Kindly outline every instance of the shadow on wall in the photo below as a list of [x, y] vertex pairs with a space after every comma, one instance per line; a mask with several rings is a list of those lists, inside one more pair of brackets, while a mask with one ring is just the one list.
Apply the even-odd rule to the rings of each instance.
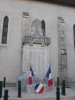
[[28, 0], [31, 1], [36, 1], [48, 3], [51, 2], [49, 3], [54, 3], [63, 5], [70, 6], [75, 6], [75, 0]]

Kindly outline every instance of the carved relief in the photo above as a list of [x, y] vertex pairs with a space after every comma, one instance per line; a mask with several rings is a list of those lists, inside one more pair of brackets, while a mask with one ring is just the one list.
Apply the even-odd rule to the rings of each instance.
[[[45, 29], [42, 29], [42, 27], [41, 23], [39, 19], [35, 19], [35, 21], [34, 19], [31, 25], [31, 30], [30, 34], [26, 35], [25, 34], [24, 40], [24, 44], [29, 44], [30, 45], [37, 44], [41, 44], [43, 46], [51, 44], [50, 43], [50, 38], [45, 36], [47, 35], [43, 32], [45, 32]], [[44, 25], [43, 27], [45, 27]]]

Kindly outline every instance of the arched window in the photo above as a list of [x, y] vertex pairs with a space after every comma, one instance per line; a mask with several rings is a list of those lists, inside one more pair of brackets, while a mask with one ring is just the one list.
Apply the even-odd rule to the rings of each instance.
[[45, 37], [45, 21], [43, 19], [41, 22], [42, 32], [43, 30], [43, 34]]
[[75, 47], [75, 23], [73, 26], [73, 30], [74, 42], [74, 49]]
[[2, 44], [7, 44], [7, 39], [8, 27], [8, 22], [9, 20], [7, 16], [5, 16], [3, 21], [3, 25], [2, 38]]

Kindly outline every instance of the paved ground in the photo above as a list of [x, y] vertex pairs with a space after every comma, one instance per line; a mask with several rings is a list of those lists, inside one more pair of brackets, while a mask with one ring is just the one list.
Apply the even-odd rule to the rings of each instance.
[[[42, 94], [36, 94], [32, 92], [28, 93], [24, 91], [22, 91], [22, 98], [36, 98], [34, 97], [38, 98], [42, 97], [40, 98], [45, 97], [56, 97], [56, 87], [53, 87], [52, 89], [47, 92], [45, 92]], [[18, 94], [17, 92], [17, 88], [15, 87], [5, 87], [7, 88], [3, 89], [3, 96], [4, 94], [4, 90], [7, 89], [8, 89], [9, 93], [9, 97], [14, 98], [16, 98]], [[66, 88], [66, 96], [75, 96], [75, 87], [71, 87], [73, 88]], [[62, 96], [62, 95], [61, 94], [61, 96]]]

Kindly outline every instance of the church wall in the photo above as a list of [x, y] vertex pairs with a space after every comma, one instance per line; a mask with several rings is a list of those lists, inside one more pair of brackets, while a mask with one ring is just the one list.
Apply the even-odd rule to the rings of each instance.
[[[52, 69], [53, 79], [56, 80], [56, 78], [58, 75], [58, 36], [57, 21], [58, 23], [57, 17], [63, 17], [66, 23], [66, 28], [65, 26], [66, 33], [67, 51], [67, 55], [68, 71], [68, 75], [70, 80], [75, 81], [75, 66], [74, 68], [75, 63], [74, 59], [75, 59], [74, 51], [73, 40], [73, 24], [75, 24], [75, 9], [70, 7], [66, 7], [53, 4], [49, 4], [33, 2], [29, 2], [22, 0], [14, 0], [16, 1], [10, 0], [1, 0], [0, 3], [0, 17], [2, 17], [7, 14], [8, 15], [10, 19], [9, 20], [9, 26], [8, 37], [8, 41], [7, 46], [0, 46], [0, 76], [7, 76], [8, 80], [8, 81], [15, 82], [20, 72], [21, 64], [21, 44], [22, 26], [22, 13], [25, 12], [29, 12], [30, 16], [30, 25], [32, 21], [37, 18], [41, 20], [44, 19], [46, 23], [46, 35], [51, 38], [51, 43], [49, 47], [50, 51], [49, 50], [50, 60], [50, 64]], [[0, 22], [1, 23], [0, 32], [1, 32], [2, 23]]]
[[[7, 81], [10, 82], [16, 82], [17, 80], [18, 75], [20, 74], [21, 60], [21, 22], [20, 17], [21, 19], [21, 14], [19, 14], [8, 12], [0, 12], [0, 16], [2, 19], [3, 22], [3, 18], [6, 16], [8, 16], [9, 19], [8, 30], [7, 44], [0, 44], [0, 76], [2, 80], [2, 77], [6, 76], [7, 77]], [[1, 31], [2, 34], [2, 27], [0, 31]]]

